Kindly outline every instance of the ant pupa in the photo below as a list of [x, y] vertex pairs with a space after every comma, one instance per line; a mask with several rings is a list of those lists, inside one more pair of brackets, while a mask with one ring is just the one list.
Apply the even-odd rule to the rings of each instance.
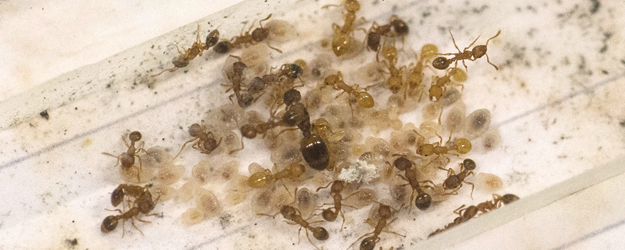
[[184, 212], [181, 216], [181, 223], [188, 226], [197, 224], [203, 221], [205, 217], [203, 209], [196, 207], [192, 207], [194, 208], [190, 208]]
[[197, 189], [199, 185], [195, 180], [191, 180], [182, 185], [179, 189], [177, 189], [175, 194], [174, 197], [174, 201], [178, 203], [184, 203], [189, 201], [193, 198], [195, 189]]
[[297, 32], [294, 26], [288, 22], [283, 20], [274, 19], [267, 22], [264, 27], [269, 31], [267, 38], [268, 41], [274, 41], [272, 42], [282, 43], [290, 41], [296, 38]]
[[156, 178], [156, 182], [157, 182], [164, 185], [170, 185], [176, 182], [181, 178], [185, 171], [185, 167], [182, 165], [172, 165], [169, 167], [160, 168], [157, 172], [155, 176]]
[[302, 157], [301, 151], [298, 144], [293, 143], [285, 143], [285, 144], [273, 151], [270, 158], [273, 163], [280, 165], [286, 165], [296, 163], [301, 161]]
[[143, 157], [143, 164], [148, 167], [157, 168], [166, 167], [171, 164], [173, 158], [171, 154], [164, 148], [160, 146], [155, 146], [146, 150], [145, 157]]
[[482, 134], [487, 131], [490, 126], [491, 120], [491, 115], [489, 110], [485, 109], [478, 109], [469, 114], [465, 120], [465, 133], [467, 136], [474, 137], [480, 136]]
[[302, 214], [311, 214], [315, 208], [316, 205], [317, 195], [312, 192], [309, 189], [305, 188], [301, 188], [303, 189], [298, 189], [297, 196], [295, 197], [298, 209], [300, 210]]
[[498, 67], [490, 62], [487, 53], [487, 46], [489, 41], [497, 37], [501, 33], [500, 29], [497, 34], [487, 40], [485, 45], [478, 45], [474, 47], [470, 51], [469, 49], [479, 38], [479, 36], [468, 46], [462, 51], [457, 46], [453, 35], [449, 29], [449, 31], [453, 42], [455, 46], [459, 53], [452, 53], [438, 54], [441, 55], [452, 55], [453, 57], [449, 59], [442, 57], [438, 57], [434, 60], [432, 64], [434, 68], [441, 70], [448, 68], [451, 63], [455, 62], [454, 68], [457, 68], [458, 61], [462, 61], [465, 68], [468, 71], [465, 61], [466, 60], [474, 61], [486, 55], [488, 63], [492, 65], [498, 71]]
[[480, 173], [476, 175], [476, 183], [475, 183], [478, 187], [478, 189], [481, 189], [486, 190], [490, 192], [500, 190], [503, 186], [503, 180], [498, 176], [494, 174], [488, 173]]
[[436, 102], [432, 102], [427, 104], [422, 108], [422, 112], [423, 120], [432, 120], [436, 119], [443, 110], [443, 109], [442, 105]]
[[461, 99], [462, 96], [459, 90], [455, 88], [448, 88], [443, 94], [440, 98], [438, 102], [439, 103], [444, 107], [446, 107], [453, 104], [457, 102]]
[[251, 202], [252, 212], [255, 214], [266, 214], [271, 212], [274, 206], [274, 200], [276, 189], [275, 187], [268, 187], [270, 188], [261, 189], [256, 192], [252, 197]]
[[150, 192], [158, 196], [160, 196], [160, 200], [163, 201], [167, 201], [173, 199], [175, 193], [175, 189], [171, 186], [158, 183], [149, 187]]
[[121, 137], [124, 143], [128, 148], [128, 150], [120, 155], [116, 156], [112, 154], [104, 152], [102, 154], [113, 157], [117, 158], [117, 162], [114, 167], [116, 167], [121, 161], [121, 166], [123, 170], [128, 170], [134, 165], [135, 161], [135, 157], [139, 159], [139, 171], [137, 172], [137, 176], [139, 183], [141, 180], [139, 173], [142, 171], [142, 162], [141, 157], [137, 154], [140, 152], [148, 153], [144, 148], [143, 150], [143, 145], [136, 147], [135, 143], [141, 140], [142, 136], [139, 131], [132, 131], [127, 137], [131, 140], [130, 144], [127, 143], [124, 136]]
[[492, 127], [486, 131], [481, 137], [482, 143], [481, 143], [483, 148], [487, 151], [491, 151], [495, 149], [501, 142], [501, 136], [500, 136], [498, 128], [494, 127]]
[[222, 212], [222, 208], [221, 204], [217, 198], [214, 193], [206, 189], [200, 187], [194, 191], [194, 195], [197, 208], [203, 209], [204, 214], [204, 218], [210, 218], [218, 216]]
[[461, 102], [460, 105], [456, 105], [450, 109], [445, 120], [445, 129], [448, 131], [460, 131], [464, 128], [464, 124], [466, 115], [466, 107]]

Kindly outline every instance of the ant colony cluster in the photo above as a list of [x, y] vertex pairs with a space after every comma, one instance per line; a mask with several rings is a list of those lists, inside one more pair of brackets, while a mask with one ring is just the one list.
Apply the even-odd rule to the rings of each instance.
[[[392, 15], [382, 24], [372, 22], [369, 29], [361, 28], [358, 0], [345, 0], [342, 4], [322, 6], [323, 11], [342, 13], [344, 23], [326, 27], [333, 35], [314, 53], [316, 57], [284, 62], [269, 62], [269, 54], [283, 52], [274, 46], [286, 41], [294, 41], [295, 27], [285, 21], [272, 19], [271, 14], [229, 39], [222, 39], [218, 30], [210, 31], [203, 42], [199, 25], [196, 40], [188, 49], [178, 49], [179, 55], [172, 60], [173, 67], [152, 76], [158, 79], [163, 72], [187, 67], [190, 60], [208, 53], [224, 54], [222, 101], [229, 103], [215, 109], [188, 126], [188, 134], [173, 151], [175, 156], [158, 146], [145, 149], [141, 133], [137, 131], [121, 137], [128, 150], [120, 154], [103, 153], [117, 159], [122, 183], [110, 194], [115, 213], [102, 220], [101, 232], [112, 232], [121, 220], [123, 227], [128, 220], [140, 232], [137, 221], [146, 223], [145, 217], [159, 211], [157, 204], [171, 200], [179, 204], [193, 204], [180, 216], [182, 225], [190, 226], [226, 214], [231, 207], [245, 202], [252, 216], [280, 216], [297, 231], [304, 231], [308, 241], [317, 248], [330, 238], [359, 235], [348, 248], [373, 249], [378, 245], [385, 245], [385, 237], [406, 237], [394, 230], [392, 222], [452, 201], [453, 195], [472, 197], [475, 190], [492, 195], [492, 200], [469, 206], [463, 205], [452, 212], [458, 216], [450, 224], [439, 226], [431, 225], [431, 236], [519, 199], [514, 194], [494, 195], [505, 184], [497, 175], [480, 172], [480, 160], [468, 158], [476, 145], [485, 151], [493, 150], [502, 140], [496, 127], [490, 127], [491, 115], [485, 108], [468, 113], [461, 99], [468, 73], [467, 61], [476, 61], [483, 57], [497, 70], [487, 54], [488, 43], [500, 35], [500, 31], [478, 46], [478, 38], [461, 51], [452, 34], [451, 41], [458, 52], [440, 53], [435, 44], [423, 44], [419, 52], [413, 52], [406, 38], [410, 31], [409, 26], [400, 16]], [[265, 149], [274, 165], [249, 164], [247, 174], [235, 159], [247, 153], [246, 145], [254, 140]], [[335, 65], [356, 56], [371, 58], [356, 71], [350, 72]], [[206, 158], [193, 166], [175, 165], [176, 159], [186, 154], [203, 154]], [[350, 212], [370, 206], [369, 218], [346, 219]], [[399, 119], [400, 114], [420, 111], [413, 122]], [[390, 131], [390, 138], [377, 137], [382, 131]], [[364, 31], [364, 36], [357, 36], [357, 30]], [[340, 236], [345, 230], [357, 230]], [[398, 50], [396, 43], [404, 44]]]

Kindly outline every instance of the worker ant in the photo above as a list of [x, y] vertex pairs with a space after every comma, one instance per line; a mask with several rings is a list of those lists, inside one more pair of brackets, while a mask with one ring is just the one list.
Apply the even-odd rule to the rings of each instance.
[[455, 218], [454, 221], [448, 224], [442, 229], [438, 229], [434, 232], [427, 237], [431, 237], [449, 229], [467, 221], [471, 219], [476, 216], [479, 211], [477, 207], [475, 206], [470, 206], [465, 208], [464, 204], [453, 212], [459, 216]]
[[494, 200], [490, 201], [483, 202], [477, 205], [476, 206], [479, 211], [483, 213], [486, 213], [501, 207], [503, 205], [507, 205], [515, 201], [520, 199], [519, 197], [513, 194], [506, 194], [502, 196], [495, 194], [492, 195], [493, 199]]
[[243, 108], [247, 107], [251, 105], [254, 99], [250, 93], [246, 92], [242, 92], [243, 78], [243, 71], [247, 68], [246, 64], [242, 62], [240, 57], [232, 55], [229, 56], [239, 59], [235, 63], [234, 61], [232, 68], [232, 72], [230, 73], [226, 72], [226, 75], [230, 83], [231, 84], [222, 84], [222, 86], [227, 87], [226, 93], [232, 89], [234, 93], [228, 97], [232, 102], [232, 97], [236, 95], [238, 105]]
[[405, 236], [395, 232], [389, 231], [385, 231], [384, 228], [393, 223], [397, 219], [394, 219], [388, 222], [392, 215], [391, 207], [389, 205], [381, 204], [378, 209], [379, 218], [377, 223], [368, 218], [365, 223], [369, 224], [375, 228], [374, 231], [363, 235], [348, 247], [348, 249], [352, 247], [355, 243], [367, 236], [370, 235], [372, 236], [366, 238], [361, 242], [360, 247], [361, 250], [373, 250], [375, 246], [380, 240], [379, 236], [382, 232], [386, 232], [395, 234], [400, 236], [405, 237]]
[[[332, 47], [334, 54], [338, 57], [344, 54], [348, 51], [351, 44], [352, 35], [354, 30], [354, 24], [356, 20], [356, 13], [360, 8], [360, 3], [356, 0], [346, 0], [343, 4], [347, 13], [343, 14], [344, 24], [342, 27], [335, 23], [331, 24], [334, 32], [332, 43]], [[338, 5], [326, 5], [321, 8], [323, 9], [327, 8], [331, 6], [340, 6]], [[366, 32], [363, 28], [362, 30]]]
[[[418, 146], [416, 152], [419, 155], [426, 157], [435, 154], [439, 157], [446, 154], [449, 154], [449, 151], [455, 151], [460, 154], [466, 154], [471, 150], [472, 146], [471, 142], [465, 138], [460, 138], [456, 139], [456, 140], [452, 146], [447, 146], [451, 139], [451, 132], [448, 141], [443, 146], [443, 140], [440, 135], [436, 134], [439, 138], [441, 142], [436, 142], [432, 144], [423, 144]], [[426, 138], [420, 134], [417, 130], [413, 129], [413, 132], [422, 137], [422, 138]], [[440, 123], [440, 117], [439, 115], [439, 125]]]
[[447, 90], [447, 86], [452, 87], [455, 85], [461, 86], [462, 90], [464, 89], [464, 85], [452, 81], [451, 78], [456, 72], [461, 71], [461, 69], [453, 68], [447, 72], [443, 77], [433, 76], [431, 86], [429, 90], [429, 96], [430, 100], [435, 102], [440, 100], [441, 98]]
[[[332, 85], [335, 90], [342, 90], [344, 91], [335, 97], [337, 98], [344, 93], [348, 93], [348, 95], [352, 95], [356, 100], [359, 106], [363, 108], [372, 108], [375, 104], [373, 97], [368, 93], [357, 85], [349, 86], [343, 81], [343, 77], [341, 71], [336, 74], [332, 74], [326, 77], [324, 81], [326, 85], [324, 87], [328, 85]], [[351, 107], [353, 112], [351, 101], [349, 101], [350, 109]]]
[[188, 130], [189, 135], [194, 138], [189, 140], [183, 144], [178, 154], [173, 158], [176, 159], [188, 143], [195, 142], [192, 144], [192, 148], [197, 150], [204, 154], [210, 154], [221, 144], [222, 138], [219, 139], [219, 141], [216, 140], [213, 133], [209, 131], [207, 131], [207, 127], [203, 119], [200, 124], [196, 123], [192, 124]]
[[[110, 210], [108, 211], [118, 211], [121, 215], [108, 215], [103, 221], [101, 225], [101, 231], [105, 233], [110, 232], [116, 228], [119, 220], [122, 220], [123, 226], [125, 228], [125, 221], [130, 219], [134, 228], [138, 230], [143, 236], [143, 232], [134, 224], [134, 218], [145, 223], [152, 223], [138, 218], [138, 216], [141, 212], [147, 216], [154, 215], [156, 214], [149, 214], [155, 207], [159, 200], [160, 196], [154, 201], [152, 200], [152, 196], [148, 189], [137, 186], [127, 185], [121, 184], [113, 193], [111, 199], [112, 203], [117, 203], [117, 198], [122, 193], [136, 197], [132, 204], [128, 201], [130, 208], [128, 211], [124, 212], [120, 209]], [[123, 239], [125, 233], [123, 229], [122, 237]], [[122, 195], [120, 199], [124, 199]]]
[[474, 174], [473, 170], [477, 167], [475, 163], [472, 159], [466, 159], [460, 164], [460, 171], [457, 175], [452, 168], [446, 169], [439, 167], [439, 168], [448, 172], [447, 178], [445, 180], [443, 184], [443, 190], [454, 190], [449, 193], [445, 193], [445, 195], [457, 195], [459, 190], [462, 186], [463, 182], [464, 183], [472, 185], [471, 194], [471, 198], [473, 198], [472, 195], [475, 185], [470, 182], [466, 182], [465, 179], [469, 176]]
[[[306, 169], [302, 164], [293, 163], [288, 165], [286, 168], [273, 174], [268, 168], [263, 171], [254, 173], [248, 178], [247, 183], [250, 187], [255, 188], [265, 188], [268, 184], [278, 180], [287, 179], [296, 180], [305, 173]], [[283, 181], [284, 188], [287, 188]]]
[[[104, 151], [102, 154], [113, 157], [117, 158], [117, 163], [115, 164], [115, 168], [121, 161], [121, 166], [123, 170], [128, 170], [134, 165], [136, 156], [139, 160], [139, 170], [142, 171], [142, 162], [141, 158], [137, 153], [142, 152], [148, 153], [147, 152], [142, 145], [136, 148], [135, 143], [142, 139], [142, 134], [138, 131], [134, 131], [129, 134], [128, 138], [131, 140], [130, 144], [127, 143], [124, 136], [122, 136], [123, 143], [128, 147], [127, 151], [117, 156], [111, 154]], [[140, 183], [140, 177], [139, 172], [137, 174], [138, 180]]]
[[330, 192], [330, 196], [333, 198], [334, 204], [330, 203], [326, 203], [321, 206], [328, 205], [333, 205], [335, 206], [323, 209], [321, 214], [323, 219], [327, 221], [335, 221], [338, 215], [340, 214], [343, 220], [341, 227], [341, 232], [345, 221], [344, 215], [342, 211], [342, 206], [350, 207], [354, 208], [355, 207], [343, 204], [342, 205], [342, 201], [348, 199], [352, 196], [358, 193], [358, 191], [344, 198], [342, 197], [341, 193], [345, 187], [345, 182], [341, 180], [336, 180], [331, 182], [326, 186], [317, 188], [317, 193], [320, 189], [324, 189], [331, 185]]
[[[416, 171], [413, 167], [414, 163], [405, 156], [402, 156], [394, 160], [393, 165], [395, 167], [399, 170], [404, 172], [404, 176], [398, 175], [403, 179], [409, 182], [408, 185], [410, 185], [413, 190], [411, 194], [410, 201], [412, 202], [414, 196], [415, 190], [417, 193], [415, 200], [415, 206], [419, 209], [423, 211], [428, 209], [431, 205], [432, 197], [421, 189], [420, 183], [417, 179], [417, 175]], [[433, 185], [435, 184], [431, 181], [428, 180], [421, 183], [429, 183]]]
[[[395, 46], [395, 41], [393, 38], [393, 45], [385, 45], [382, 50], [382, 54], [387, 61], [383, 61], [384, 65], [388, 69], [389, 77], [385, 82], [386, 86], [390, 89], [393, 94], [398, 93], [403, 86], [403, 72], [405, 69], [405, 65], [397, 69], [396, 63], [397, 65], [398, 55], [397, 50]], [[379, 60], [376, 53], [376, 60], [380, 61]]]
[[452, 53], [438, 54], [441, 55], [452, 55], [453, 57], [449, 59], [442, 57], [438, 57], [433, 60], [432, 64], [434, 68], [441, 70], [447, 69], [452, 62], [455, 62], [455, 67], [457, 67], [457, 63], [461, 60], [466, 70], [469, 71], [464, 61], [467, 60], [474, 61], [486, 55], [488, 63], [492, 65], [498, 71], [498, 67], [490, 62], [487, 53], [487, 46], [489, 41], [497, 37], [501, 33], [500, 29], [496, 35], [488, 39], [485, 45], [477, 45], [471, 50], [468, 49], [478, 40], [480, 36], [477, 37], [468, 47], [464, 48], [464, 51], [460, 51], [450, 30], [449, 31], [453, 42], [455, 46], [459, 53]]
[[[410, 92], [412, 97], [413, 94], [418, 94], [419, 96], [418, 102], [421, 102], [422, 93], [425, 87], [421, 84], [423, 80], [424, 76], [423, 70], [427, 60], [434, 56], [439, 51], [436, 45], [431, 44], [427, 44], [422, 46], [420, 56], [418, 56], [416, 52], [412, 51], [416, 58], [418, 58], [417, 62], [413, 66], [412, 62], [409, 66], [409, 69], [406, 78], [406, 85], [404, 88], [404, 99], [406, 99], [407, 93]], [[440, 99], [440, 97], [437, 98]]]
[[[252, 30], [255, 20], [246, 32], [243, 31], [245, 27], [243, 27], [239, 36], [232, 37], [229, 41], [222, 41], [217, 43], [214, 49], [215, 52], [220, 53], [227, 53], [231, 48], [235, 48], [239, 49], [243, 46], [253, 45], [261, 42], [265, 40], [268, 36], [270, 31], [262, 26], [262, 22], [267, 20], [271, 18], [273, 14], [269, 14], [266, 18], [259, 21], [260, 27]], [[267, 44], [268, 47], [282, 54], [281, 50], [271, 46]]]
[[216, 29], [212, 31], [207, 35], [205, 44], [200, 41], [200, 25], [198, 24], [197, 34], [196, 41], [192, 44], [191, 48], [181, 51], [177, 44], [175, 44], [180, 56], [173, 59], [172, 62], [174, 64], [174, 68], [166, 69], [157, 74], [150, 76], [155, 77], [167, 71], [172, 72], [180, 68], [186, 67], [189, 63], [190, 60], [192, 60], [199, 55], [202, 56], [204, 50], [208, 50], [210, 47], [215, 46], [219, 38], [220, 34], [218, 30]]
[[405, 22], [396, 15], [392, 15], [389, 19], [389, 23], [384, 25], [380, 25], [374, 21], [370, 29], [368, 30], [367, 35], [365, 40], [367, 49], [378, 52], [381, 48], [380, 44], [382, 36], [389, 37], [395, 37], [397, 36], [402, 37], [402, 43], [404, 38], [409, 32], [409, 28]]

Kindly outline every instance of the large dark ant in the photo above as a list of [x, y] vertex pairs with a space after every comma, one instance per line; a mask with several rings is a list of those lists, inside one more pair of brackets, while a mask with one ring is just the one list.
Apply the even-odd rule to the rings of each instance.
[[432, 64], [434, 68], [441, 70], [447, 69], [451, 63], [455, 62], [455, 68], [457, 68], [458, 61], [462, 61], [465, 68], [468, 71], [465, 61], [466, 60], [474, 61], [486, 55], [488, 63], [492, 65], [498, 71], [498, 67], [490, 62], [487, 53], [487, 46], [489, 41], [497, 37], [501, 33], [500, 29], [496, 35], [488, 39], [485, 45], [480, 45], [476, 46], [471, 50], [468, 49], [478, 40], [480, 36], [477, 37], [468, 47], [464, 48], [464, 51], [460, 51], [450, 30], [449, 31], [453, 42], [455, 46], [459, 53], [452, 53], [438, 54], [441, 55], [452, 55], [453, 57], [449, 59], [442, 57], [438, 57], [433, 60]]

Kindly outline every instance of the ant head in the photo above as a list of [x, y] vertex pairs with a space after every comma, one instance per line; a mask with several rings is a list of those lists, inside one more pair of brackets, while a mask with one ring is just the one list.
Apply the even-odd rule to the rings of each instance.
[[206, 44], [207, 48], [209, 48], [216, 45], [219, 41], [219, 38], [220, 34], [218, 30], [216, 29], [215, 29], [208, 34], [206, 38]]
[[291, 206], [287, 205], [283, 205], [285, 206], [282, 206], [280, 212], [283, 216], [285, 219], [290, 220], [294, 220], [294, 219], [297, 214], [296, 209]]
[[338, 75], [332, 74], [328, 76], [327, 76], [324, 81], [325, 84], [328, 85], [333, 85], [338, 82], [340, 78], [339, 79]]
[[396, 18], [391, 21], [391, 25], [396, 33], [400, 36], [404, 36], [408, 34], [409, 30], [409, 28], [407, 24], [402, 19]]
[[203, 146], [206, 151], [212, 152], [213, 150], [217, 148], [218, 144], [216, 140], [213, 138], [209, 138], [203, 142]]
[[189, 60], [186, 58], [182, 56], [178, 56], [172, 60], [172, 64], [177, 68], [181, 68], [185, 67], [189, 64]]
[[298, 90], [294, 89], [290, 89], [284, 93], [283, 97], [283, 101], [285, 105], [290, 106], [300, 102], [301, 100], [301, 94]]
[[291, 78], [296, 79], [303, 74], [303, 69], [298, 65], [293, 63], [291, 64], [284, 64], [281, 68], [282, 73], [286, 75], [287, 77]]
[[423, 144], [425, 145], [420, 145], [417, 149], [417, 154], [421, 155], [426, 157], [432, 155], [434, 152], [434, 145], [432, 144]]
[[265, 28], [256, 28], [252, 33], [252, 39], [256, 42], [261, 42], [267, 38], [269, 34], [269, 29]]
[[444, 57], [436, 57], [432, 62], [432, 66], [437, 69], [442, 70], [447, 69], [451, 63], [450, 60]]
[[292, 163], [294, 164], [290, 164], [288, 167], [291, 173], [294, 177], [298, 177], [305, 173], [306, 169], [304, 165], [297, 163]]
[[443, 95], [443, 90], [441, 86], [436, 85], [432, 85], [429, 91], [429, 96], [431, 101], [438, 101]]
[[347, 0], [345, 4], [345, 9], [349, 12], [355, 12], [360, 10], [360, 5], [358, 1], [356, 0]]
[[515, 201], [520, 199], [519, 197], [513, 194], [508, 194], [504, 195], [502, 199], [503, 203], [507, 205], [508, 204]]
[[189, 127], [188, 132], [191, 137], [198, 137], [202, 131], [202, 129], [200, 125], [196, 123], [194, 123]]
[[395, 46], [385, 46], [382, 51], [383, 56], [388, 60], [391, 61], [395, 60], [397, 57], [397, 48], [396, 50]]
[[237, 98], [238, 104], [241, 108], [245, 108], [249, 106], [253, 103], [254, 99], [254, 97], [248, 92], [242, 92]]
[[138, 131], [134, 131], [130, 133], [129, 137], [130, 141], [135, 142], [139, 141], [140, 139], [141, 141], [142, 136], [140, 132]]
[[254, 77], [250, 82], [248, 86], [248, 92], [254, 93], [258, 93], [262, 91], [265, 87], [266, 86], [266, 82], [260, 77]]
[[371, 31], [373, 32], [369, 32], [367, 36], [367, 46], [370, 50], [375, 51], [376, 51], [379, 49], [380, 45], [381, 36], [379, 33], [375, 32]]
[[109, 232], [113, 230], [117, 227], [118, 223], [118, 221], [115, 216], [111, 215], [109, 216], [107, 216], [103, 221], [101, 225], [101, 231], [105, 233]]
[[228, 53], [233, 46], [229, 41], [219, 41], [213, 48], [213, 50], [217, 53], [223, 54]]
[[337, 180], [332, 183], [331, 190], [330, 192], [333, 193], [341, 193], [345, 186], [345, 182], [340, 180]]
[[379, 210], [378, 208], [378, 213], [381, 218], [385, 218], [386, 219], [390, 218], [392, 214], [391, 207], [388, 205], [387, 205], [380, 203]]
[[483, 57], [487, 52], [487, 46], [485, 45], [477, 45], [479, 46], [475, 46], [472, 50], [472, 54], [475, 59]]
[[394, 160], [393, 164], [398, 170], [403, 171], [407, 169], [412, 167], [412, 161], [411, 161], [407, 158], [408, 157], [402, 156]]
[[467, 170], [474, 170], [476, 168], [476, 164], [472, 159], [468, 159], [468, 158], [464, 160], [463, 161], [462, 166]]
[[242, 72], [246, 67], [247, 69], [247, 65], [244, 63], [240, 61], [238, 61], [233, 63], [233, 71], [236, 72]]
[[251, 139], [255, 138], [257, 134], [256, 130], [254, 126], [250, 124], [245, 124], [240, 128], [242, 136], [246, 138]]
[[423, 211], [428, 209], [430, 207], [432, 199], [430, 195], [426, 193], [423, 192], [416, 197], [415, 201], [415, 205], [418, 209]]
[[339, 212], [334, 212], [332, 209], [334, 208], [326, 208], [328, 209], [324, 209], [321, 214], [323, 219], [327, 221], [335, 221], [337, 217], [338, 213]]
[[118, 206], [123, 200], [124, 196], [124, 193], [123, 186], [119, 185], [121, 186], [117, 188], [112, 192], [111, 197], [111, 202], [114, 207]]

